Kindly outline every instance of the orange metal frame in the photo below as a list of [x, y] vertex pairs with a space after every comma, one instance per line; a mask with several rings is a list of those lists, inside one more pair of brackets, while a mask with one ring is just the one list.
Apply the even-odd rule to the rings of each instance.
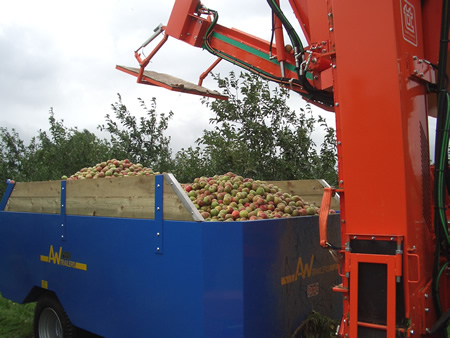
[[[336, 116], [339, 180], [338, 190], [341, 202], [341, 227], [342, 284], [334, 289], [344, 294], [344, 313], [339, 333], [343, 336], [358, 337], [358, 330], [369, 329], [385, 331], [386, 337], [395, 337], [400, 331], [408, 336], [425, 335], [436, 319], [431, 301], [432, 259], [434, 252], [434, 241], [427, 112], [427, 83], [436, 83], [436, 74], [431, 64], [438, 64], [438, 47], [439, 17], [442, 1], [398, 0], [367, 1], [353, 0], [288, 0], [308, 42], [302, 60], [285, 50], [280, 21], [275, 20], [275, 43], [270, 54], [270, 43], [237, 30], [215, 25], [207, 41], [203, 40], [214, 19], [213, 15], [199, 10], [199, 0], [176, 0], [168, 25], [164, 29], [167, 36], [171, 36], [200, 48], [206, 43], [218, 56], [288, 87], [308, 98], [307, 91], [292, 80], [298, 77], [295, 67], [301, 61], [310, 75], [309, 82], [315, 88], [334, 92], [334, 109]], [[383, 323], [361, 321], [358, 316], [361, 305], [359, 296], [361, 277], [360, 264], [386, 265], [386, 317]], [[330, 248], [326, 235], [327, 204], [335, 190], [326, 188], [320, 218], [321, 246]], [[450, 307], [449, 292], [450, 278], [443, 277], [443, 306]], [[403, 309], [405, 322], [399, 325], [397, 315], [399, 308]], [[370, 249], [391, 246], [393, 242], [394, 252]], [[142, 71], [147, 64], [137, 55]], [[200, 82], [215, 65], [217, 61], [201, 77]], [[361, 247], [355, 251], [351, 243]]]

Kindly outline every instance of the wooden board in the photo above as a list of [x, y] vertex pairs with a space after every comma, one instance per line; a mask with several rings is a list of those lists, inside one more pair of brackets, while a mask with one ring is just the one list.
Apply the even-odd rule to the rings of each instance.
[[154, 176], [138, 176], [134, 177], [114, 178], [106, 178], [91, 180], [81, 180], [67, 181], [66, 204], [66, 215], [100, 216], [107, 217], [130, 218], [141, 218], [150, 219], [154, 218], [154, 207], [155, 203], [154, 192], [155, 180]]
[[[303, 198], [306, 202], [313, 203], [317, 206], [320, 206], [322, 201], [324, 184], [327, 184], [322, 180], [293, 180], [291, 181], [267, 181], [267, 182], [275, 185], [283, 191], [290, 194], [294, 194], [298, 195]], [[339, 210], [339, 198], [333, 198], [331, 202], [331, 209]]]
[[[92, 180], [70, 180], [66, 182], [66, 215], [96, 216], [125, 218], [134, 218], [153, 219], [155, 215], [155, 176], [137, 176], [122, 178], [107, 178]], [[13, 191], [5, 207], [5, 211], [29, 212], [59, 214], [61, 197], [61, 181], [48, 181], [46, 182], [38, 182], [16, 183]], [[163, 219], [168, 220], [191, 221], [195, 219], [192, 213], [193, 206], [183, 204], [175, 191], [174, 183], [181, 189], [176, 181], [170, 182], [164, 178], [163, 195]], [[286, 192], [299, 195], [306, 201], [320, 206], [323, 192], [323, 183], [319, 180], [298, 180], [296, 181], [267, 181]], [[333, 199], [331, 208], [338, 210], [339, 206], [338, 199]]]
[[[206, 88], [170, 75], [169, 74], [159, 73], [154, 71], [144, 70], [143, 74], [142, 83], [158, 86], [174, 91], [182, 92], [191, 94], [204, 96], [211, 97], [219, 99], [227, 100], [228, 97], [214, 90], [211, 90]], [[115, 68], [131, 75], [138, 76], [140, 69], [132, 67], [117, 65]]]
[[163, 219], [170, 220], [188, 221], [192, 221], [193, 218], [189, 211], [183, 205], [175, 192], [172, 188], [171, 184], [165, 179], [163, 187], [164, 191], [163, 206]]
[[20, 212], [32, 212], [39, 213], [60, 214], [60, 206], [61, 194], [60, 196], [61, 185], [60, 181], [48, 181], [46, 182], [19, 182], [15, 183], [14, 188], [8, 201], [5, 208], [5, 211]]

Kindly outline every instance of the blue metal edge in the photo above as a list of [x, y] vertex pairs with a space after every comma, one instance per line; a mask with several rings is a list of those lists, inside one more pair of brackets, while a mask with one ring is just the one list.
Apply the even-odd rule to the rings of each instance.
[[61, 195], [60, 206], [61, 228], [61, 240], [64, 241], [66, 240], [66, 181], [62, 179], [61, 184], [61, 192], [60, 197]]
[[156, 239], [155, 254], [163, 254], [163, 221], [164, 223], [163, 216], [163, 191], [164, 175], [156, 175], [155, 178], [155, 218], [154, 216], [156, 227], [156, 231], [155, 235]]
[[9, 179], [6, 181], [7, 185], [6, 190], [0, 203], [0, 211], [4, 211], [5, 208], [8, 200], [14, 188], [15, 184], [15, 182], [11, 183], [11, 180]]

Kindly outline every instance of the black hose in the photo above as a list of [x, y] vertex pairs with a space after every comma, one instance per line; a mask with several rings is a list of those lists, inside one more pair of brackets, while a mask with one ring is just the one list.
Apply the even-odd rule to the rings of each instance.
[[[317, 101], [326, 105], [332, 107], [334, 103], [334, 97], [332, 92], [320, 90], [311, 85], [306, 77], [306, 72], [300, 75], [300, 68], [296, 67], [299, 82], [303, 88], [310, 96], [313, 101]], [[274, 14], [279, 18], [289, 37], [294, 48], [294, 53], [303, 53], [304, 49], [301, 41], [295, 30], [278, 5], [274, 0], [267, 0], [267, 2], [271, 8]]]
[[[449, 133], [448, 126], [449, 126], [448, 95], [446, 85], [446, 72], [448, 41], [449, 21], [449, 11], [448, 0], [443, 0], [442, 5], [442, 13], [440, 39], [440, 44], [438, 70], [438, 81], [437, 88], [438, 94], [437, 115], [436, 130], [435, 153], [434, 197], [435, 209], [435, 230], [436, 244], [433, 268], [433, 282], [432, 284], [434, 304], [436, 309], [437, 317], [442, 317], [442, 309], [440, 304], [439, 285], [441, 250], [448, 260], [449, 256], [448, 234], [446, 234], [447, 220], [444, 207], [446, 184], [446, 180], [444, 177], [448, 167], [448, 155], [447, 157], [449, 139], [448, 138]], [[443, 338], [446, 332], [442, 331]]]

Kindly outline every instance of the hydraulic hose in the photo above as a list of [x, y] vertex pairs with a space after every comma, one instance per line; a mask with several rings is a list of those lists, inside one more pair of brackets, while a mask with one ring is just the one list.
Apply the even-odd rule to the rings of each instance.
[[[438, 317], [442, 317], [442, 309], [440, 301], [439, 284], [443, 271], [447, 268], [450, 259], [449, 254], [450, 242], [447, 227], [447, 219], [445, 210], [446, 176], [448, 169], [448, 154], [450, 119], [450, 97], [447, 91], [446, 66], [447, 62], [448, 39], [449, 23], [449, 7], [448, 0], [442, 0], [442, 12], [438, 71], [438, 82], [437, 86], [438, 98], [435, 150], [434, 205], [435, 203], [434, 214], [434, 223], [436, 241], [435, 254], [433, 268], [433, 282], [432, 284], [433, 296], [436, 312]], [[447, 261], [441, 266], [441, 260], [443, 256]], [[442, 331], [442, 336], [445, 337], [445, 327]]]
[[[304, 49], [301, 41], [298, 35], [293, 27], [285, 16], [278, 4], [275, 0], [267, 0], [267, 1], [273, 12], [280, 20], [288, 35], [294, 48], [295, 55], [296, 59], [300, 53], [304, 53]], [[298, 75], [299, 82], [306, 92], [310, 95], [312, 100], [317, 101], [329, 106], [333, 106], [334, 100], [333, 93], [325, 91], [319, 90], [310, 84], [306, 77], [306, 71], [304, 74], [300, 74], [300, 68], [296, 67]]]

